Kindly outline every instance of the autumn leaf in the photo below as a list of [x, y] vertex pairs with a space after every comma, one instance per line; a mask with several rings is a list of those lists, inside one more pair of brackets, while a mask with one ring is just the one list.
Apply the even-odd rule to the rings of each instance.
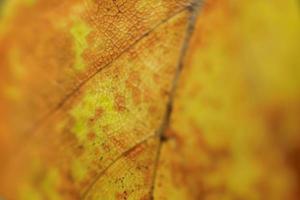
[[212, 199], [298, 199], [300, 188], [300, 93], [299, 43], [300, 27], [299, 5], [297, 0], [257, 0], [251, 1], [223, 0], [98, 0], [69, 0], [65, 1], [51, 0], [11, 0], [2, 2], [0, 24], [0, 164], [0, 197], [7, 199], [43, 200], [70, 199], [128, 199], [137, 200], [156, 199], [161, 200]]

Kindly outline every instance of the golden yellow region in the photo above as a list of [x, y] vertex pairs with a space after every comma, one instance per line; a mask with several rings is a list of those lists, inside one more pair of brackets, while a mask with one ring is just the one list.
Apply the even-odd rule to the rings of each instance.
[[79, 199], [108, 200], [292, 200], [299, 199], [300, 183], [300, 67], [299, 51], [300, 19], [299, 4], [297, 0], [256, 0], [248, 1], [226, 0], [66, 0], [6, 0], [0, 6], [0, 198], [12, 200], [75, 200]]
[[[189, 14], [188, 10], [182, 10], [163, 23], [158, 25], [153, 31], [144, 37], [110, 65], [93, 76], [80, 87], [52, 115], [39, 125], [35, 132], [22, 139], [16, 144], [25, 143], [21, 150], [15, 149], [16, 154], [13, 159], [8, 159], [8, 164], [4, 166], [0, 173], [3, 180], [1, 184], [1, 193], [15, 199], [21, 198], [28, 199], [35, 197], [41, 199], [50, 198], [55, 195], [61, 199], [80, 199], [87, 195], [93, 195], [97, 196], [102, 194], [94, 194], [92, 187], [93, 183], [105, 172], [107, 167], [113, 164], [121, 157], [125, 156], [130, 149], [135, 149], [142, 142], [154, 137], [163, 119], [173, 79], [175, 75], [178, 59], [184, 40]], [[35, 186], [48, 182], [48, 177], [52, 172], [55, 168], [58, 173], [56, 180], [59, 184], [51, 186], [51, 194]], [[40, 164], [38, 168], [30, 165], [36, 159]], [[150, 188], [146, 188], [139, 195], [146, 195]], [[15, 179], [9, 178], [14, 174]]]
[[173, 113], [167, 133], [169, 139], [162, 148], [157, 177], [155, 199], [252, 199], [297, 199], [299, 190], [299, 164], [295, 155], [299, 153], [299, 105], [300, 100], [299, 87], [299, 57], [294, 53], [299, 51], [298, 39], [299, 31], [299, 12], [296, 1], [278, 1], [271, 3], [267, 1], [254, 1], [250, 3], [237, 1], [206, 1], [199, 15], [187, 55], [175, 98]]

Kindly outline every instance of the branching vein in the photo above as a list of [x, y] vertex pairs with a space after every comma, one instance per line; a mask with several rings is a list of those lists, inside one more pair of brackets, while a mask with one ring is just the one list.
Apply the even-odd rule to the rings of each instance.
[[154, 198], [155, 185], [156, 181], [157, 174], [162, 147], [164, 143], [167, 139], [165, 135], [166, 130], [168, 127], [170, 122], [170, 118], [172, 113], [173, 103], [174, 105], [174, 99], [178, 83], [181, 73], [183, 65], [187, 50], [189, 46], [189, 42], [193, 32], [196, 20], [200, 6], [201, 0], [195, 0], [191, 6], [189, 7], [190, 11], [190, 16], [189, 21], [187, 27], [186, 34], [184, 40], [179, 58], [175, 76], [174, 77], [172, 84], [171, 92], [170, 93], [168, 102], [166, 106], [166, 110], [164, 118], [160, 128], [157, 133], [156, 137], [158, 138], [159, 142], [156, 152], [156, 156], [154, 165], [154, 169], [150, 191], [150, 199], [153, 200]]

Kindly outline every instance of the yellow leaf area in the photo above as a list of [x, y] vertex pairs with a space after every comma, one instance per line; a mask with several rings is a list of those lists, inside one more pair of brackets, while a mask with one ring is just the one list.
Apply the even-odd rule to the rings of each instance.
[[0, 198], [19, 200], [97, 199], [102, 200], [160, 200], [279, 199], [298, 199], [300, 188], [300, 123], [300, 60], [298, 56], [300, 28], [299, 3], [295, 0], [254, 0], [250, 1], [224, 0], [189, 1], [185, 0], [51, 0], [8, 0], [2, 5], [0, 23], [0, 189]]
[[[126, 198], [137, 199], [150, 198], [155, 152], [149, 153], [157, 144], [160, 128], [164, 122], [167, 104], [178, 65], [178, 60], [186, 35], [190, 13], [187, 1], [77, 1], [38, 1], [29, 5], [19, 1], [16, 5], [2, 8], [7, 17], [2, 19], [1, 34], [1, 51], [4, 55], [1, 59], [4, 80], [0, 83], [3, 99], [1, 119], [6, 123], [1, 126], [1, 139], [0, 196], [9, 199], [122, 199]], [[16, 14], [11, 14], [13, 8]]]
[[1, 11], [0, 29], [1, 65], [6, 68], [5, 78], [8, 79], [2, 90], [6, 99], [13, 104], [10, 112], [18, 112], [18, 116], [13, 116], [12, 123], [18, 124], [14, 131], [24, 135], [24, 130], [30, 131], [35, 128], [37, 124], [61, 107], [70, 96], [97, 73], [108, 66], [117, 59], [136, 43], [137, 43], [154, 29], [169, 19], [186, 9], [190, 4], [189, 0], [145, 0], [141, 1], [111, 0], [103, 0], [99, 1], [93, 0], [8, 0], [3, 3]]
[[300, 50], [299, 41], [300, 29], [299, 2], [290, 0], [286, 1], [282, 0], [269, 1], [265, 0], [249, 1], [226, 0], [205, 1], [198, 17], [174, 100], [174, 106], [167, 134], [168, 140], [162, 146], [159, 161], [154, 199], [180, 199], [231, 200], [240, 199], [251, 200], [270, 199], [274, 200], [293, 199], [299, 199], [300, 183], [300, 92], [300, 60], [298, 54]]

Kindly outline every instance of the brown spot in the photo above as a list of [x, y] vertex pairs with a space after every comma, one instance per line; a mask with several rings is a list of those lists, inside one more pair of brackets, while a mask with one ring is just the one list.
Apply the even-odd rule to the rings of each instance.
[[141, 92], [139, 88], [139, 87], [141, 83], [140, 77], [138, 72], [132, 72], [129, 76], [127, 80], [126, 81], [126, 86], [131, 92], [132, 97], [135, 104], [137, 104], [141, 103]]
[[272, 105], [268, 106], [265, 106], [265, 109], [263, 109], [264, 111], [265, 119], [267, 126], [272, 134], [276, 134], [276, 138], [277, 137], [279, 133], [278, 132], [280, 131], [283, 119], [285, 117], [282, 108], [276, 105]]
[[[162, 97], [166, 97], [170, 96], [170, 91], [162, 88], [160, 90], [160, 94]], [[168, 88], [167, 86], [166, 88]]]
[[116, 137], [111, 138], [112, 144], [113, 142], [113, 145], [119, 149], [125, 149], [126, 147], [126, 145], [125, 140], [126, 142], [125, 138], [120, 138], [120, 136]]
[[143, 97], [145, 102], [152, 102], [153, 100], [153, 96], [156, 96], [152, 93], [154, 92], [148, 88], [143, 89], [146, 91], [143, 93]]
[[90, 132], [90, 134], [89, 132], [87, 136], [88, 140], [92, 141], [95, 140], [96, 136], [97, 135], [93, 132]]
[[135, 104], [140, 104], [141, 102], [141, 92], [139, 88], [134, 86], [131, 88], [132, 97]]
[[148, 109], [148, 112], [151, 113], [158, 113], [159, 109], [158, 110], [157, 105], [150, 105]]
[[104, 110], [102, 108], [98, 108], [95, 113], [95, 117], [98, 118], [102, 117], [102, 116], [104, 112]]
[[117, 111], [121, 112], [125, 111], [126, 108], [125, 97], [119, 94], [116, 94], [115, 97], [115, 107]]
[[98, 108], [95, 112], [94, 116], [91, 118], [89, 120], [90, 125], [94, 124], [96, 120], [101, 118], [103, 116], [104, 110], [102, 108]]
[[82, 145], [78, 145], [80, 146], [77, 146], [74, 150], [75, 155], [78, 156], [82, 155], [84, 152], [84, 146]]
[[130, 60], [134, 61], [135, 60], [137, 59], [139, 54], [138, 51], [137, 51], [133, 49], [129, 50], [128, 52]]
[[134, 71], [130, 73], [128, 77], [127, 82], [129, 82], [134, 85], [137, 86], [141, 83], [141, 80], [139, 72], [135, 71]]
[[125, 192], [117, 193], [116, 195], [116, 199], [119, 200], [127, 200], [128, 199], [128, 195], [127, 191], [123, 191]]

